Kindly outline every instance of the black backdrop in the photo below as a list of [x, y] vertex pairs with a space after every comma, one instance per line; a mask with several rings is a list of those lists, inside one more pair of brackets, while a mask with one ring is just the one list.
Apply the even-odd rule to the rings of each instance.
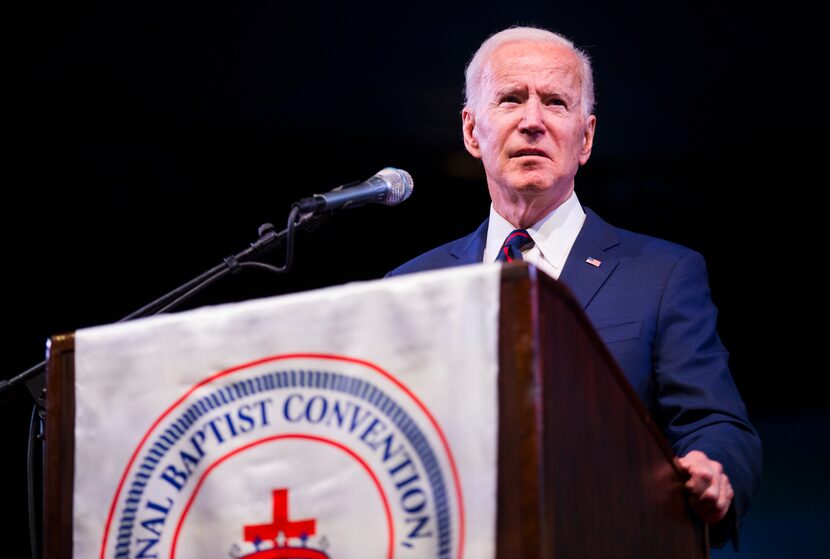
[[[531, 2], [489, 6], [481, 3], [332, 6], [270, 2], [201, 2], [176, 0], [147, 6], [136, 2], [16, 7], [7, 22], [12, 29], [6, 76], [6, 211], [2, 226], [6, 301], [6, 349], [0, 378], [10, 377], [42, 358], [47, 335], [113, 321], [248, 245], [263, 221], [283, 226], [292, 200], [370, 176], [387, 164], [408, 170], [415, 179], [413, 198], [396, 208], [374, 206], [342, 212], [313, 232], [298, 235], [294, 270], [286, 277], [248, 271], [208, 290], [188, 305], [193, 307], [377, 278], [414, 255], [470, 231], [487, 215], [488, 200], [480, 166], [463, 151], [460, 128], [464, 64], [485, 36], [511, 24], [534, 24], [560, 31], [594, 58], [598, 127], [593, 158], [577, 177], [579, 199], [614, 224], [676, 241], [701, 251], [707, 259], [723, 339], [731, 352], [734, 376], [765, 439], [767, 474], [759, 501], [749, 516], [744, 556], [777, 556], [797, 550], [801, 557], [829, 548], [827, 532], [810, 529], [827, 521], [826, 492], [812, 489], [826, 476], [827, 451], [810, 448], [830, 424], [824, 393], [815, 383], [819, 348], [803, 320], [803, 297], [819, 255], [788, 242], [801, 228], [807, 172], [804, 161], [810, 123], [801, 27], [811, 15], [746, 1], [618, 4]], [[30, 400], [24, 390], [2, 404], [3, 468], [10, 489], [2, 501], [13, 556], [25, 556], [25, 436]]]

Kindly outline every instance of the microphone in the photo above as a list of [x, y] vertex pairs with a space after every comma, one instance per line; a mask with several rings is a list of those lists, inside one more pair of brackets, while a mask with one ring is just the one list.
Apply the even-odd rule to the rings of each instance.
[[391, 206], [399, 204], [410, 196], [413, 190], [413, 181], [411, 175], [404, 170], [391, 167], [386, 167], [365, 181], [340, 186], [324, 194], [316, 194], [310, 197], [304, 198], [293, 204], [302, 212], [330, 211], [345, 207], [357, 207], [367, 203], [378, 203]]

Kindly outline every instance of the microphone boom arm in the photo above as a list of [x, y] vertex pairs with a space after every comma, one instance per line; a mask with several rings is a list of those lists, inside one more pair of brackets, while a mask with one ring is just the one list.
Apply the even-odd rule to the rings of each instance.
[[[117, 321], [118, 323], [162, 313], [176, 307], [220, 279], [245, 267], [261, 268], [277, 273], [284, 273], [290, 270], [293, 259], [293, 239], [295, 230], [310, 229], [330, 217], [330, 213], [301, 213], [296, 207], [291, 210], [286, 228], [278, 233], [270, 223], [263, 224], [258, 230], [259, 238], [245, 249], [224, 259], [222, 264], [217, 265]], [[36, 403], [41, 407], [45, 406], [43, 391], [45, 387], [44, 373], [47, 361], [43, 360], [13, 378], [0, 380], [0, 395], [22, 383], [26, 383]], [[279, 247], [284, 241], [286, 245], [286, 261], [280, 268], [254, 259], [261, 256]]]

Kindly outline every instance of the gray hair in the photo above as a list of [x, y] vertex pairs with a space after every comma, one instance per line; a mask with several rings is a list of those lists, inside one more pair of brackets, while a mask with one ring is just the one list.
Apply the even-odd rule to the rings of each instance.
[[561, 35], [544, 29], [531, 27], [512, 27], [496, 33], [483, 42], [468, 64], [465, 71], [465, 106], [474, 106], [479, 100], [482, 76], [486, 60], [500, 47], [506, 43], [524, 41], [542, 43], [552, 43], [566, 47], [572, 51], [579, 60], [581, 67], [581, 101], [585, 117], [593, 113], [595, 100], [594, 93], [594, 83], [590, 59], [587, 53], [575, 47], [572, 41]]

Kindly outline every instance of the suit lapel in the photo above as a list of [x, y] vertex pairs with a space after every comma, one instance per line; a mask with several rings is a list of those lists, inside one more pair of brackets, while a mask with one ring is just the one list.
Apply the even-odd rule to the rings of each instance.
[[[609, 250], [620, 244], [616, 229], [603, 220], [591, 210], [586, 207], [586, 220], [570, 252], [560, 278], [569, 288], [583, 308], [587, 307], [600, 288], [619, 264], [619, 258], [612, 255]], [[485, 220], [477, 230], [451, 244], [449, 248], [450, 255], [458, 260], [458, 265], [482, 263], [489, 220]], [[588, 263], [588, 258], [599, 261], [599, 267]]]
[[459, 264], [467, 264], [482, 263], [486, 241], [489, 219], [486, 219], [473, 233], [462, 238], [455, 242], [448, 248], [451, 255], [459, 260]]
[[570, 252], [560, 278], [570, 289], [584, 310], [600, 288], [619, 264], [619, 258], [613, 256], [607, 251], [620, 243], [615, 229], [596, 215], [592, 210], [586, 208], [586, 220]]

